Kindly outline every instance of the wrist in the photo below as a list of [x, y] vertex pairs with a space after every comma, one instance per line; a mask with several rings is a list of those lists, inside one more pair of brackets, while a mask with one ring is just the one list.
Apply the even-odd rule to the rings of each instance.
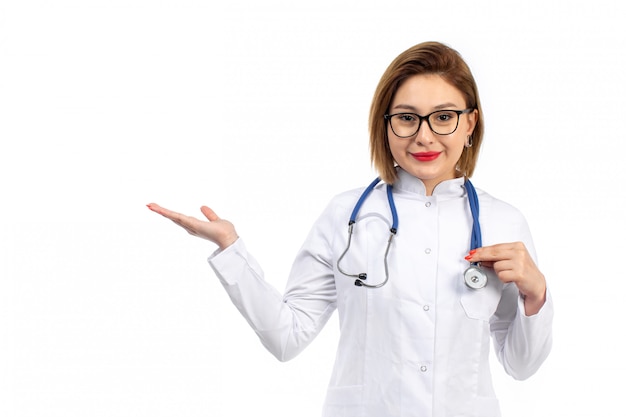
[[217, 243], [220, 250], [224, 250], [230, 246], [237, 241], [238, 237], [239, 238], [237, 234], [235, 233], [235, 234], [226, 236], [218, 242]]
[[526, 315], [530, 316], [538, 313], [545, 303], [547, 290], [544, 284], [541, 290], [531, 294], [522, 294], [524, 300], [524, 304]]

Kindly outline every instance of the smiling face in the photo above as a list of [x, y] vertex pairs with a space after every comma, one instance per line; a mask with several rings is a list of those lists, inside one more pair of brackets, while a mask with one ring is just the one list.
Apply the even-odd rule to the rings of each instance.
[[[440, 135], [433, 132], [430, 128], [427, 121], [423, 121], [417, 133], [411, 137], [403, 138], [396, 135], [391, 127], [391, 123], [387, 123], [387, 132], [390, 151], [396, 163], [403, 169], [423, 181], [426, 188], [427, 195], [431, 195], [436, 185], [443, 181], [457, 177], [456, 167], [467, 141], [468, 136], [472, 134], [477, 118], [477, 109], [466, 114], [460, 115], [457, 129], [450, 135]], [[388, 112], [389, 114], [404, 113], [412, 113], [424, 116], [439, 110], [466, 110], [466, 103], [462, 93], [455, 87], [438, 75], [432, 74], [412, 76], [404, 81], [396, 92]]]

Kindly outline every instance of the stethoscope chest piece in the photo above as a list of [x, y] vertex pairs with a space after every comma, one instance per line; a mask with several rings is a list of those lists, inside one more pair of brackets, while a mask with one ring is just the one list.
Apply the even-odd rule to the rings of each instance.
[[469, 288], [476, 289], [480, 289], [486, 286], [487, 282], [487, 276], [483, 270], [476, 264], [473, 264], [469, 267], [468, 267], [464, 273], [464, 277], [465, 283]]

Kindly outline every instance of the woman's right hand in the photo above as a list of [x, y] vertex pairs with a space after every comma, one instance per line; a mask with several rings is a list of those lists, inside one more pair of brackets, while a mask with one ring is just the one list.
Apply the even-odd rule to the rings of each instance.
[[187, 231], [191, 235], [206, 239], [216, 244], [223, 250], [235, 242], [239, 238], [232, 223], [226, 220], [219, 218], [213, 210], [206, 206], [201, 207], [201, 211], [208, 221], [204, 221], [193, 217], [184, 215], [164, 208], [154, 203], [151, 203], [146, 206], [151, 210], [169, 219]]

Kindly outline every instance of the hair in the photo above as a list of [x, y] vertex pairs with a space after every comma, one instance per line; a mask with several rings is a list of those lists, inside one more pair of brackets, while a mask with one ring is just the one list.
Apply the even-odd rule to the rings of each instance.
[[398, 89], [405, 80], [413, 75], [433, 74], [438, 75], [455, 87], [463, 94], [466, 102], [466, 107], [478, 110], [477, 120], [472, 135], [472, 147], [465, 147], [457, 165], [460, 174], [468, 178], [473, 174], [478, 156], [483, 135], [483, 117], [476, 83], [468, 66], [457, 51], [441, 43], [435, 42], [425, 42], [416, 45], [403, 52], [391, 63], [382, 76], [377, 87], [371, 104], [369, 120], [370, 146], [370, 160], [384, 182], [393, 183], [396, 178], [396, 172], [395, 163], [388, 144], [387, 122], [384, 118], [391, 104]]

